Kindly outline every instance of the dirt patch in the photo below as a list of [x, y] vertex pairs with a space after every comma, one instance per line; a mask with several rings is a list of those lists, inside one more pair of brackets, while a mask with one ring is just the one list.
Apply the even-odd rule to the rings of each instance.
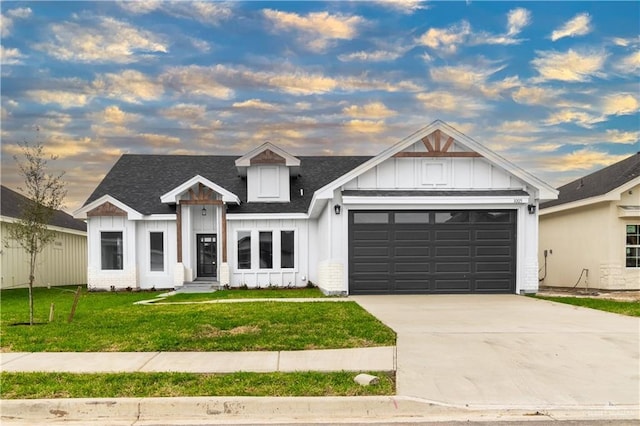
[[260, 328], [254, 325], [244, 326], [240, 326], [227, 330], [222, 330], [216, 327], [212, 326], [208, 324], [200, 325], [199, 337], [212, 338], [228, 335], [256, 334], [262, 330]]
[[606, 299], [619, 301], [640, 302], [640, 291], [632, 290], [621, 290], [617, 291], [607, 290], [601, 290], [578, 288], [563, 288], [541, 287], [536, 295], [542, 296], [555, 297], [570, 297], [587, 298]]

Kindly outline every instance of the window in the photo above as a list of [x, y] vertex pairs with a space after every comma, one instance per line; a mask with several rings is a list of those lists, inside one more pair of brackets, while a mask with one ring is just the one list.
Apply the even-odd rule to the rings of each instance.
[[150, 232], [150, 271], [164, 271], [164, 237], [163, 232]]
[[640, 267], [640, 225], [626, 225], [626, 267]]
[[395, 214], [395, 223], [398, 224], [408, 223], [413, 224], [429, 224], [429, 212], [399, 212]]
[[439, 224], [442, 223], [469, 223], [469, 211], [461, 211], [455, 212], [435, 212], [435, 223]]
[[101, 254], [102, 270], [123, 270], [123, 232], [101, 232]]
[[272, 232], [268, 231], [269, 232], [259, 232], [259, 264], [261, 269], [273, 269], [273, 241]]
[[251, 269], [251, 231], [238, 231], [237, 236], [238, 245], [237, 250], [237, 255], [238, 269]]
[[385, 212], [355, 212], [353, 218], [353, 223], [358, 224], [384, 224], [389, 223], [389, 214]]
[[281, 268], [294, 268], [295, 261], [294, 254], [294, 231], [281, 231]]

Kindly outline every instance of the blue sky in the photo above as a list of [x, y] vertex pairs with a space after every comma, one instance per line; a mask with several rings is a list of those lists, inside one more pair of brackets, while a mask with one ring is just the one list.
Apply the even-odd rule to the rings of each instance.
[[2, 183], [15, 189], [20, 184], [13, 157], [19, 142], [40, 140], [58, 159], [50, 165], [65, 171], [68, 185], [67, 211], [79, 207], [122, 153], [179, 154], [243, 154], [267, 140], [295, 155], [373, 155], [439, 118], [556, 187], [640, 151], [640, 2], [418, 2], [414, 1], [268, 2], [174, 2], [153, 0], [134, 2], [2, 2], [1, 54]]

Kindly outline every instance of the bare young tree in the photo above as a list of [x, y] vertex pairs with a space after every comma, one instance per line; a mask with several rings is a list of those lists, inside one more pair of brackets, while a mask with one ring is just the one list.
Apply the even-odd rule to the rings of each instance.
[[[16, 241], [26, 252], [29, 256], [29, 323], [33, 326], [34, 320], [33, 285], [35, 278], [35, 271], [37, 258], [47, 244], [51, 243], [55, 237], [55, 233], [48, 228], [55, 211], [61, 209], [66, 192], [65, 185], [62, 179], [64, 173], [54, 174], [48, 172], [48, 163], [42, 143], [37, 143], [32, 146], [25, 142], [20, 145], [22, 152], [22, 156], [14, 155], [21, 176], [24, 180], [24, 188], [17, 188], [29, 199], [21, 206], [21, 216], [8, 227], [8, 237]], [[49, 159], [56, 160], [57, 156], [50, 156]]]

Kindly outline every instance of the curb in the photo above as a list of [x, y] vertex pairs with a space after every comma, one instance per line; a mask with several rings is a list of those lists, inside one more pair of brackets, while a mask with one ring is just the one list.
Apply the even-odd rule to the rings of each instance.
[[197, 397], [163, 398], [95, 398], [73, 399], [0, 400], [1, 417], [3, 424], [36, 424], [105, 422], [142, 425], [147, 424], [181, 424], [187, 422], [196, 422], [201, 424], [226, 423], [282, 423], [301, 422], [312, 423], [358, 421], [374, 422], [393, 421], [417, 421], [426, 419], [430, 421], [557, 420], [639, 420], [640, 406], [580, 406], [535, 408], [529, 407], [459, 407], [415, 398], [399, 396], [374, 396], [370, 397]]

